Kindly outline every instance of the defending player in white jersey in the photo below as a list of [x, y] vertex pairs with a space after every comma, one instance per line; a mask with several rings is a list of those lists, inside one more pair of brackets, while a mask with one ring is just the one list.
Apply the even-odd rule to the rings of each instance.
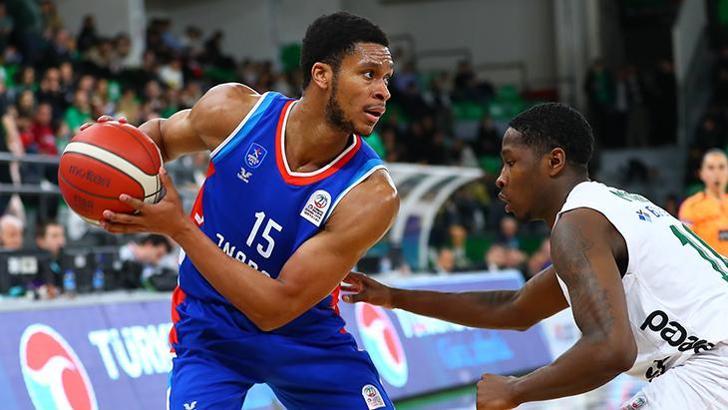
[[503, 140], [501, 153], [504, 165], [497, 181], [506, 210], [525, 220], [545, 220], [551, 228], [551, 253], [553, 264], [526, 283], [521, 290], [451, 293], [394, 289], [354, 272], [347, 279], [355, 293], [344, 298], [350, 302], [363, 301], [391, 308], [397, 308], [474, 327], [506, 329], [526, 329], [570, 305], [582, 335], [578, 343], [551, 364], [519, 378], [485, 374], [478, 384], [477, 409], [509, 409], [525, 402], [551, 399], [592, 391], [624, 371], [652, 382], [624, 405], [623, 409], [728, 409], [728, 319], [728, 262], [677, 220], [645, 198], [589, 180], [587, 168], [593, 149], [593, 132], [583, 116], [566, 105], [551, 103], [535, 106], [512, 120]]

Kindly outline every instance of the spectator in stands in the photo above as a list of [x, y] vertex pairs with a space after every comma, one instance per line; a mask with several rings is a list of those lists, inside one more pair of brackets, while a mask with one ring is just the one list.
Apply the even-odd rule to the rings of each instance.
[[23, 248], [24, 228], [24, 224], [22, 220], [15, 216], [6, 214], [0, 217], [0, 245], [2, 250], [19, 250]]
[[449, 227], [450, 245], [450, 249], [453, 255], [454, 266], [457, 270], [462, 271], [469, 269], [472, 265], [471, 261], [467, 258], [466, 248], [468, 232], [464, 226], [458, 224], [454, 224]]
[[14, 27], [14, 21], [12, 16], [8, 15], [4, 1], [0, 5], [0, 50], [5, 50], [5, 48], [8, 44], [10, 37]]
[[200, 83], [196, 81], [189, 81], [185, 86], [180, 96], [181, 104], [185, 107], [192, 107], [197, 100], [202, 97], [202, 91]]
[[257, 87], [260, 89], [265, 89], [267, 90], [272, 88], [274, 84], [275, 75], [274, 74], [272, 65], [270, 61], [266, 60], [261, 63], [260, 66], [258, 82]]
[[506, 216], [501, 219], [495, 245], [490, 249], [486, 255], [486, 261], [489, 266], [493, 265], [502, 268], [521, 268], [526, 261], [526, 255], [520, 248], [520, 241], [518, 237], [519, 224], [517, 220], [510, 216]]
[[95, 86], [96, 81], [95, 77], [89, 74], [85, 74], [80, 77], [78, 83], [77, 90], [85, 92], [89, 95], [93, 93]]
[[198, 58], [204, 51], [203, 43], [202, 38], [202, 31], [198, 27], [192, 26], [187, 26], [184, 34], [181, 40], [186, 55], [194, 59]]
[[53, 121], [58, 121], [61, 119], [66, 108], [66, 101], [61, 89], [60, 76], [60, 70], [54, 67], [46, 69], [37, 94], [38, 103], [46, 103], [50, 105], [52, 109], [51, 112]]
[[34, 284], [39, 297], [42, 299], [51, 299], [56, 297], [60, 293], [59, 290], [62, 286], [62, 268], [61, 253], [66, 244], [66, 239], [64, 227], [56, 221], [50, 221], [37, 224], [35, 236], [35, 242], [38, 249], [50, 253], [50, 259], [44, 262], [39, 268]]
[[85, 54], [85, 59], [94, 73], [98, 76], [107, 77], [112, 74], [112, 64], [114, 61], [114, 53], [112, 41], [109, 38], [101, 37], [92, 48], [89, 49]]
[[239, 66], [239, 76], [242, 80], [243, 83], [250, 84], [257, 84], [259, 75], [257, 65], [255, 62], [249, 59], [244, 59]]
[[73, 64], [69, 61], [64, 61], [59, 65], [60, 81], [60, 85], [61, 93], [63, 94], [65, 103], [69, 106], [73, 103], [75, 90], [75, 81]]
[[615, 89], [615, 120], [617, 124], [615, 127], [615, 132], [609, 137], [618, 140], [620, 145], [635, 147], [642, 147], [647, 145], [649, 132], [647, 128], [646, 108], [644, 106], [644, 98], [643, 85], [641, 79], [635, 66], [629, 65], [619, 69]]
[[51, 155], [57, 155], [56, 137], [53, 131], [52, 124], [53, 109], [50, 103], [45, 102], [38, 105], [33, 121], [31, 125], [30, 132], [26, 137], [30, 138], [23, 141], [24, 148], [27, 152]]
[[54, 3], [49, 0], [44, 0], [40, 2], [42, 25], [42, 30], [46, 38], [50, 38], [53, 34], [63, 29], [63, 22]]
[[21, 92], [16, 104], [16, 109], [19, 117], [28, 118], [32, 118], [36, 110], [36, 100], [35, 95], [33, 91], [28, 89]]
[[55, 221], [47, 221], [39, 224], [36, 228], [35, 240], [36, 244], [39, 249], [47, 251], [55, 258], [59, 256], [66, 243], [65, 231], [63, 225]]
[[700, 178], [705, 185], [705, 189], [686, 199], [680, 209], [679, 216], [681, 220], [692, 228], [695, 233], [718, 252], [724, 256], [728, 256], [728, 195], [726, 191], [728, 184], [728, 159], [725, 152], [719, 149], [711, 149], [705, 153], [700, 170]]
[[520, 241], [517, 235], [518, 235], [519, 225], [517, 220], [510, 216], [506, 216], [501, 219], [499, 226], [500, 229], [497, 236], [497, 242], [507, 248], [514, 249], [520, 249]]
[[397, 71], [395, 75], [392, 79], [392, 84], [394, 88], [394, 92], [402, 93], [406, 91], [410, 84], [414, 84], [417, 89], [420, 80], [416, 69], [414, 61], [410, 60], [403, 65], [401, 70]]
[[452, 91], [450, 76], [448, 72], [443, 71], [432, 77], [428, 88], [423, 91], [423, 97], [426, 103], [430, 108], [435, 118], [437, 126], [447, 130], [451, 130], [453, 126], [452, 107], [451, 95]]
[[156, 80], [151, 80], [146, 83], [144, 89], [144, 98], [150, 110], [159, 113], [164, 109], [164, 102], [162, 98], [162, 89], [160, 83]]
[[509, 248], [502, 243], [495, 243], [486, 251], [485, 258], [486, 267], [491, 271], [503, 269], [517, 269], [522, 270], [526, 259], [526, 255], [518, 249]]
[[66, 30], [61, 29], [56, 32], [51, 43], [47, 47], [45, 54], [43, 58], [43, 62], [46, 67], [56, 67], [65, 61], [71, 60], [74, 56], [75, 48], [75, 44], [74, 40]]
[[77, 45], [79, 52], [84, 53], [96, 44], [98, 36], [95, 22], [95, 18], [92, 14], [88, 14], [84, 16], [81, 29], [77, 38]]
[[216, 66], [229, 68], [232, 62], [230, 58], [223, 53], [222, 44], [224, 37], [224, 33], [220, 30], [216, 30], [205, 43], [205, 52], [203, 59], [209, 64]]
[[134, 66], [135, 62], [135, 58], [132, 54], [132, 44], [128, 34], [124, 33], [119, 33], [114, 37], [112, 41], [114, 53], [112, 63], [112, 72], [116, 73]]
[[486, 252], [485, 257], [485, 261], [487, 269], [491, 271], [495, 271], [507, 268], [508, 266], [507, 250], [502, 244], [494, 243]]
[[397, 100], [406, 116], [411, 119], [418, 119], [430, 114], [431, 110], [428, 106], [422, 95], [416, 82], [414, 81], [409, 81], [405, 86], [403, 92], [399, 95]]
[[[64, 115], [64, 120], [69, 129], [73, 132], [77, 132], [80, 126], [91, 120], [91, 107], [88, 100], [88, 94], [80, 89], [75, 92], [73, 105], [67, 109]], [[128, 116], [126, 120], [129, 120]]]
[[99, 78], [96, 83], [92, 101], [92, 105], [95, 106], [98, 111], [106, 115], [113, 115], [115, 111], [115, 102], [112, 98], [109, 87], [109, 81], [105, 78]]
[[180, 90], [183, 85], [182, 60], [178, 58], [175, 58], [160, 67], [158, 72], [161, 82], [167, 87], [176, 90]]
[[132, 260], [143, 264], [152, 265], [158, 264], [164, 256], [171, 252], [172, 246], [169, 240], [165, 236], [154, 234], [150, 234], [143, 237], [137, 242], [131, 242], [120, 249], [120, 258], [123, 260]]
[[141, 108], [135, 92], [131, 87], [124, 90], [117, 106], [117, 115], [126, 118], [129, 123], [134, 124], [139, 123], [140, 112]]
[[14, 22], [14, 28], [13, 37], [17, 42], [25, 64], [33, 65], [38, 62], [42, 54], [45, 44], [42, 35], [42, 21], [39, 7], [36, 2], [26, 1], [13, 1], [9, 2], [5, 2], [9, 13], [13, 16]]
[[400, 161], [399, 145], [397, 143], [397, 137], [395, 129], [390, 127], [382, 128], [380, 139], [381, 138], [383, 145], [383, 150], [386, 155], [382, 158], [389, 162], [396, 162]]
[[163, 117], [169, 117], [183, 108], [180, 105], [180, 94], [178, 90], [169, 87], [165, 89], [163, 99], [163, 105], [162, 110], [160, 114]]
[[[25, 148], [25, 141], [32, 141], [33, 137], [31, 133], [32, 117], [19, 116], [16, 120], [17, 127], [21, 144], [21, 148], [23, 152], [27, 152]], [[31, 153], [35, 153], [34, 149]]]
[[475, 154], [479, 157], [489, 156], [492, 157], [498, 157], [500, 154], [501, 137], [495, 126], [493, 119], [489, 116], [484, 116], [479, 125], [477, 137], [475, 144]]
[[548, 237], [544, 238], [539, 248], [529, 259], [527, 265], [528, 270], [527, 273], [527, 279], [529, 279], [539, 272], [544, 269], [552, 263], [550, 253], [550, 241]]
[[584, 90], [587, 97], [589, 109], [589, 113], [594, 130], [601, 141], [605, 142], [608, 146], [610, 142], [609, 135], [609, 120], [614, 104], [614, 81], [611, 72], [607, 69], [602, 61], [598, 59], [591, 66], [585, 78]]
[[[26, 152], [31, 153], [49, 155], [55, 156], [59, 154], [56, 135], [52, 127], [52, 109], [50, 103], [42, 103], [38, 105], [35, 116], [28, 133], [20, 133]], [[23, 175], [26, 181], [32, 183], [39, 183], [44, 180], [57, 185], [58, 181], [58, 165], [34, 164], [27, 164], [23, 169]], [[47, 218], [55, 218], [57, 214], [57, 208], [59, 201], [59, 197], [48, 197], [48, 214], [40, 217]], [[33, 205], [38, 204], [38, 197], [27, 200], [26, 202]]]
[[410, 125], [408, 132], [406, 133], [404, 146], [407, 148], [403, 152], [406, 156], [402, 160], [415, 163], [424, 163], [426, 160], [429, 143], [424, 132], [423, 127], [420, 121], [413, 121]]
[[[12, 107], [8, 107], [8, 99], [5, 90], [4, 84], [0, 84], [0, 152], [7, 153], [11, 153], [17, 156], [22, 156], [24, 152], [15, 116]], [[17, 179], [19, 183], [19, 174], [17, 170], [17, 164], [12, 164], [5, 162], [0, 162], [0, 183], [7, 184], [11, 184]], [[4, 214], [12, 196], [4, 193], [0, 195], [0, 213]], [[14, 177], [12, 167], [15, 167]]]
[[35, 69], [31, 66], [24, 66], [18, 75], [18, 80], [16, 85], [12, 93], [17, 96], [24, 91], [29, 90], [32, 92], [36, 92], [38, 88], [38, 84], [36, 82], [36, 73]]
[[473, 101], [478, 99], [477, 91], [477, 81], [476, 74], [471, 63], [467, 60], [463, 60], [458, 63], [454, 80], [453, 100], [466, 100]]
[[174, 34], [171, 29], [172, 25], [172, 21], [169, 19], [163, 19], [159, 21], [159, 30], [161, 37], [162, 44], [168, 49], [174, 52], [178, 52], [183, 49], [184, 45]]
[[162, 40], [160, 27], [161, 25], [161, 19], [157, 18], [153, 18], [148, 24], [146, 30], [146, 49], [156, 54], [164, 54], [168, 51], [164, 47]]
[[[451, 148], [446, 144], [448, 143], [447, 138], [442, 130], [438, 130], [426, 137], [430, 142], [427, 146], [427, 154], [424, 161], [429, 165], [446, 165], [452, 163]], [[457, 156], [459, 158], [460, 151]]]
[[453, 273], [456, 269], [454, 252], [448, 248], [443, 248], [439, 250], [436, 263], [435, 270], [436, 273], [442, 275]]
[[123, 264], [122, 268], [120, 285], [125, 288], [137, 288], [143, 286], [148, 287], [153, 276], [163, 274], [159, 265], [163, 258], [172, 251], [172, 244], [165, 236], [154, 234], [144, 235], [138, 242], [131, 242], [120, 248], [119, 255]]
[[7, 44], [4, 49], [0, 49], [0, 56], [3, 60], [5, 64], [15, 66], [19, 66], [22, 62], [22, 57], [18, 51], [17, 45], [13, 44]]

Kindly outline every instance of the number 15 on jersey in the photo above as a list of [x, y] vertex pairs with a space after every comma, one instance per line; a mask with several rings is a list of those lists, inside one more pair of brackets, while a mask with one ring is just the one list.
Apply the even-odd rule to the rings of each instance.
[[[269, 258], [271, 255], [275, 246], [275, 240], [271, 235], [271, 231], [274, 230], [278, 232], [282, 231], [282, 226], [272, 219], [268, 218], [264, 229], [263, 230], [261, 240], [265, 242], [265, 245], [259, 242], [256, 247], [259, 254], [265, 258]], [[246, 245], [252, 248], [257, 235], [266, 218], [265, 212], [260, 212], [255, 213], [256, 220], [253, 227], [246, 240]]]

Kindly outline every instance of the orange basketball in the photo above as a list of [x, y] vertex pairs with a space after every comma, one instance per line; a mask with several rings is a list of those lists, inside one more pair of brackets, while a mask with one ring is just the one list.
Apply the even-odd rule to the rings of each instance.
[[154, 142], [145, 134], [134, 126], [113, 121], [94, 124], [77, 134], [66, 147], [61, 157], [58, 172], [59, 188], [64, 199], [71, 209], [89, 223], [98, 224], [104, 210], [109, 210], [122, 213], [131, 213], [133, 209], [117, 199], [119, 195], [124, 193], [149, 203], [156, 203], [162, 197], [162, 188], [158, 172], [162, 162], [160, 151]]

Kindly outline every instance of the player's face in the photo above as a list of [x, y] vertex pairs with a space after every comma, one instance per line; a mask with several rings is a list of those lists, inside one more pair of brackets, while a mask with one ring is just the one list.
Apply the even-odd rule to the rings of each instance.
[[393, 61], [388, 48], [378, 44], [370, 43], [358, 43], [353, 52], [345, 56], [342, 60], [339, 68], [334, 77], [332, 89], [326, 109], [327, 117], [330, 122], [339, 129], [365, 136], [370, 135], [378, 121], [384, 113], [387, 101], [391, 96], [388, 90], [388, 83], [393, 73]]
[[500, 188], [499, 199], [506, 203], [506, 212], [511, 213], [517, 218], [523, 220], [529, 220], [533, 218], [533, 208], [540, 196], [539, 192], [543, 186], [542, 172], [540, 168], [540, 158], [533, 149], [523, 143], [519, 132], [509, 127], [503, 138], [501, 153], [503, 165], [499, 176], [495, 183]]
[[703, 161], [700, 172], [700, 176], [706, 187], [719, 189], [725, 191], [726, 187], [728, 184], [728, 160], [725, 155], [716, 153], [707, 155]]
[[165, 246], [161, 244], [157, 246], [151, 244], [143, 245], [142, 251], [138, 258], [140, 262], [150, 264], [155, 266], [159, 264], [163, 257], [167, 254], [167, 250]]

